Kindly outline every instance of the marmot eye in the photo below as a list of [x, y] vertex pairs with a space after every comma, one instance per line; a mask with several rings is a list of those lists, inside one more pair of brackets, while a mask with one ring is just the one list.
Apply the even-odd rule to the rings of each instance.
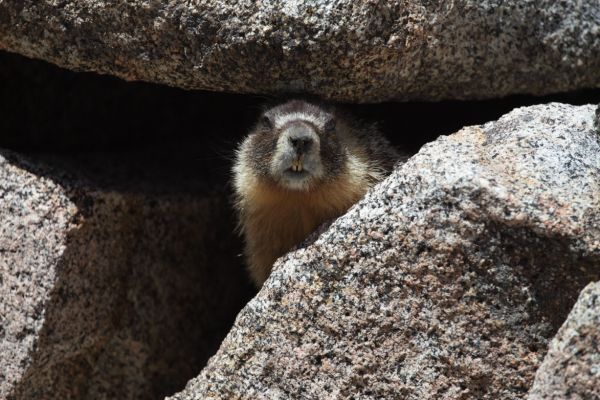
[[332, 132], [335, 130], [336, 124], [335, 120], [332, 118], [325, 123], [324, 130], [327, 132]]
[[272, 123], [269, 117], [265, 115], [263, 115], [259, 120], [259, 125], [264, 127], [268, 129], [273, 128]]

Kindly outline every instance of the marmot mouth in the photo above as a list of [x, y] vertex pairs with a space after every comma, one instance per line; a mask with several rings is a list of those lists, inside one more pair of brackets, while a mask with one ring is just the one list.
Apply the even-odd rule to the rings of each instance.
[[310, 174], [308, 171], [300, 166], [296, 166], [296, 167], [292, 166], [284, 171], [284, 175], [289, 178], [299, 179], [303, 179], [309, 176]]

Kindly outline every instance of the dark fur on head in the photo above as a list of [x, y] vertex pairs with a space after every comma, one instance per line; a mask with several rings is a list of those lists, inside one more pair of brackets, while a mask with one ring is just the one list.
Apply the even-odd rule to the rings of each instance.
[[[331, 180], [342, 170], [345, 160], [345, 153], [338, 136], [339, 130], [345, 127], [339, 123], [335, 110], [326, 106], [309, 103], [303, 100], [292, 100], [264, 111], [249, 136], [249, 144], [252, 148], [250, 161], [254, 170], [259, 173], [262, 177], [291, 190], [306, 190], [312, 185], [324, 180]], [[306, 140], [307, 144], [300, 152], [292, 145], [295, 136], [300, 141]], [[292, 169], [299, 168], [300, 172]]]

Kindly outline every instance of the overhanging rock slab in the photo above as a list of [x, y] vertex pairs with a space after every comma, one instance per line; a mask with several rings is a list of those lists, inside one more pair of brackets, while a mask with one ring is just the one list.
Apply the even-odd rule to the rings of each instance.
[[66, 68], [112, 74], [125, 79], [151, 81], [184, 88], [243, 93], [279, 94], [292, 92], [309, 93], [333, 100], [349, 102], [496, 98], [512, 94], [544, 94], [600, 86], [600, 4], [595, 0], [571, 1], [535, 0], [508, 1], [486, 0], [435, 1], [415, 0], [393, 1], [249, 1], [225, 0], [213, 1], [185, 0], [163, 1], [136, 0], [124, 2], [101, 0], [54, 1], [6, 0], [0, 3], [0, 48], [49, 61]]

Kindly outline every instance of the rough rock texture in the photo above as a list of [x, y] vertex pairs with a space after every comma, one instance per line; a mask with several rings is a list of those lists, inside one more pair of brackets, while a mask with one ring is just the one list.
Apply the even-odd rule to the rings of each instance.
[[593, 129], [594, 107], [550, 104], [517, 109], [494, 122], [468, 128], [423, 147], [421, 151], [384, 181], [312, 243], [282, 258], [259, 294], [240, 313], [233, 328], [206, 368], [180, 393], [169, 399], [520, 399], [526, 396], [551, 338], [563, 322], [583, 286], [600, 277], [600, 137]]
[[557, 400], [570, 399], [575, 400], [600, 399], [600, 282], [596, 282], [585, 288], [568, 318], [550, 344], [550, 348], [540, 368], [537, 372], [534, 384], [527, 399], [532, 400], [553, 399]]
[[228, 206], [219, 190], [207, 190], [199, 183], [194, 187], [179, 181], [177, 190], [145, 177], [131, 168], [127, 169], [104, 157], [77, 162], [53, 159], [29, 159], [4, 151], [0, 155], [0, 399], [144, 399], [161, 398], [180, 389], [195, 375], [214, 352], [233, 321], [234, 316], [249, 297], [247, 278], [238, 260], [239, 244], [232, 240]]
[[0, 48], [47, 60], [68, 68], [89, 70], [116, 75], [129, 80], [145, 80], [188, 88], [254, 93], [304, 92], [342, 101], [369, 102], [396, 99], [486, 98], [516, 93], [542, 94], [600, 85], [600, 5], [597, 0], [570, 1], [536, 0], [513, 1], [485, 0], [430, 1], [426, 0], [383, 1], [301, 1], [175, 0], [171, 1], [137, 0], [122, 2], [102, 0], [53, 1], [23, 0], [0, 1]]
[[29, 363], [28, 356], [35, 346], [36, 338], [43, 326], [44, 312], [43, 306], [48, 300], [56, 275], [56, 266], [65, 250], [68, 231], [73, 228], [72, 222], [77, 210], [60, 187], [50, 180], [42, 179], [19, 169], [0, 156], [0, 230], [0, 398], [5, 399], [13, 385], [19, 380]]

